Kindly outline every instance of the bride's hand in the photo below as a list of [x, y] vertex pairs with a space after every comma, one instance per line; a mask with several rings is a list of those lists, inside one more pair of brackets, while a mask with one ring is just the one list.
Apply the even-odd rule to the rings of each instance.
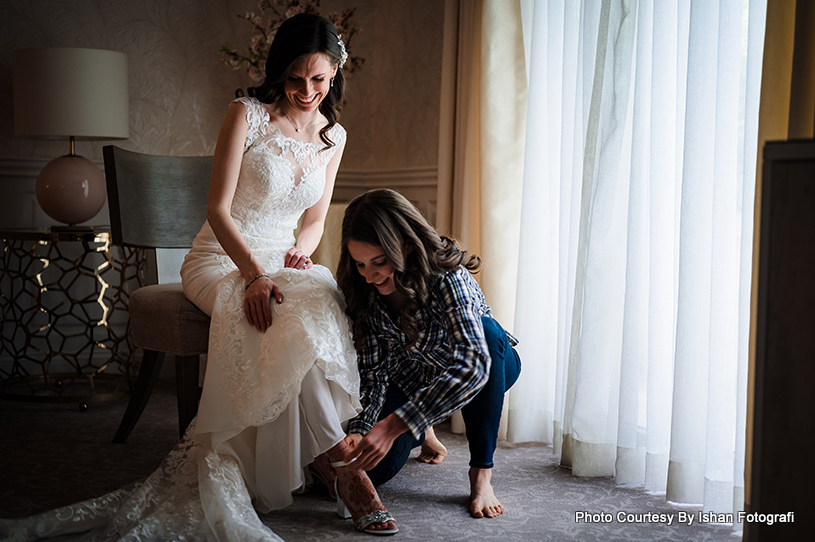
[[244, 308], [247, 319], [251, 325], [263, 332], [272, 324], [271, 303], [273, 297], [277, 303], [282, 303], [284, 298], [280, 289], [269, 277], [261, 276], [250, 284], [245, 293]]
[[299, 249], [293, 246], [287, 253], [285, 258], [284, 267], [298, 269], [307, 269], [312, 268], [313, 264], [309, 256], [308, 256]]

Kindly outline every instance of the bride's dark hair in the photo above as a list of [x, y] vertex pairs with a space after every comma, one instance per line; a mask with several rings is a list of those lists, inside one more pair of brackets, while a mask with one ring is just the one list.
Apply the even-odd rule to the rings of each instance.
[[[339, 39], [334, 26], [328, 19], [317, 15], [303, 13], [291, 17], [283, 22], [277, 31], [269, 50], [265, 70], [265, 80], [260, 86], [247, 88], [249, 96], [257, 98], [261, 102], [269, 104], [276, 102], [283, 94], [284, 84], [290, 73], [292, 67], [297, 61], [317, 53], [322, 53], [328, 56], [332, 66], [338, 66], [341, 61], [342, 50], [339, 45]], [[337, 122], [344, 95], [345, 85], [343, 70], [338, 67], [334, 80], [319, 109], [329, 122], [320, 132], [320, 139], [330, 148], [336, 144], [328, 137], [328, 132]]]
[[366, 308], [373, 302], [375, 293], [356, 268], [356, 263], [350, 255], [348, 249], [348, 240], [353, 240], [382, 248], [395, 270], [393, 279], [396, 290], [405, 297], [400, 316], [401, 328], [408, 340], [408, 346], [412, 346], [419, 336], [415, 316], [419, 309], [427, 303], [434, 278], [446, 272], [454, 270], [462, 265], [472, 272], [476, 272], [481, 264], [480, 258], [460, 249], [456, 241], [446, 237], [440, 237], [419, 211], [399, 193], [389, 189], [380, 189], [367, 192], [354, 199], [346, 209], [342, 225], [341, 251], [337, 274], [338, 285], [345, 296], [347, 305], [346, 312], [352, 320], [356, 346], [360, 347], [367, 332], [362, 316]]

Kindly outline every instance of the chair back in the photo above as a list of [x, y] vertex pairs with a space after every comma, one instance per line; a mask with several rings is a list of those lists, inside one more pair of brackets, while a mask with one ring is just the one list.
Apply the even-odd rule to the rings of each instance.
[[111, 226], [112, 240], [116, 245], [146, 248], [189, 248], [206, 218], [209, 180], [213, 161], [213, 156], [166, 156], [137, 153], [110, 145], [103, 148]]

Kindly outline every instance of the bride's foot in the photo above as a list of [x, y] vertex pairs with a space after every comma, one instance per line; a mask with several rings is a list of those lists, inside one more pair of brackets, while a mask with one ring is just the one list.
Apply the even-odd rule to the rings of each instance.
[[499, 502], [494, 493], [491, 483], [491, 477], [492, 469], [470, 468], [469, 475], [471, 487], [470, 504], [470, 512], [473, 518], [482, 518], [484, 517], [493, 518], [501, 515], [504, 511], [503, 505]]
[[441, 464], [446, 457], [448, 453], [446, 448], [438, 439], [435, 434], [434, 429], [431, 427], [425, 431], [425, 437], [424, 441], [421, 445], [421, 452], [417, 459], [418, 461], [430, 464]]
[[358, 530], [376, 534], [394, 534], [398, 531], [395, 520], [382, 503], [372, 483], [364, 471], [352, 470], [347, 466], [341, 466], [348, 454], [349, 448], [343, 440], [327, 453], [336, 474], [337, 491], [344, 502]]

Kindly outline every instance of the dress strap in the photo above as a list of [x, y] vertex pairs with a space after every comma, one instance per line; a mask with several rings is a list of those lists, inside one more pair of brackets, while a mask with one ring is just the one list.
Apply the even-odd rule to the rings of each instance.
[[246, 107], [246, 120], [248, 125], [248, 129], [246, 139], [244, 146], [244, 153], [248, 149], [257, 138], [266, 133], [269, 122], [269, 115], [262, 103], [254, 97], [239, 97], [233, 101], [241, 103]]

